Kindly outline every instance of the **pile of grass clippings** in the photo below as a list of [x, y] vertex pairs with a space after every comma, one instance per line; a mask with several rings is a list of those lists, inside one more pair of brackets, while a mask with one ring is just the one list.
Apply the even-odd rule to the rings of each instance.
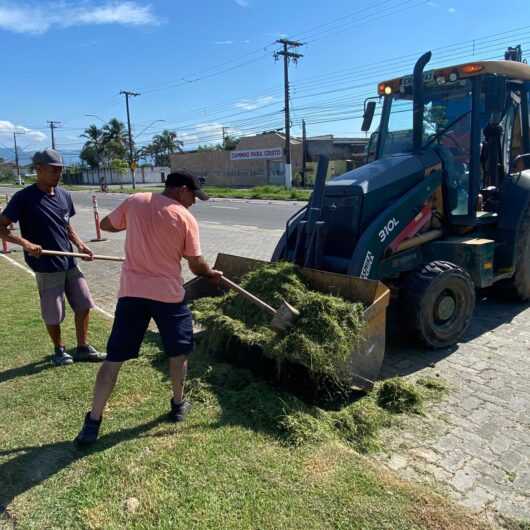
[[[236, 293], [230, 292], [221, 297], [200, 299], [194, 302], [192, 307], [195, 319], [205, 330], [201, 342], [202, 347], [215, 354], [229, 353], [232, 347], [258, 345], [265, 356], [281, 363], [286, 361], [304, 366], [313, 376], [317, 384], [324, 377], [340, 384], [335, 378], [361, 340], [364, 326], [362, 304], [349, 302], [339, 298], [310, 290], [296, 267], [289, 263], [276, 263], [266, 265], [244, 276], [241, 281], [242, 286], [272, 306], [277, 307], [285, 300], [300, 311], [300, 316], [293, 328], [286, 332], [279, 332], [271, 328], [269, 315]], [[443, 382], [432, 378], [422, 378], [416, 384], [397, 377], [377, 384], [371, 392], [354, 402], [348, 401], [347, 392], [334, 409], [326, 411], [315, 404], [308, 404], [292, 394], [273, 387], [248, 370], [217, 362], [203, 374], [204, 383], [190, 385], [191, 394], [196, 393], [202, 402], [207, 402], [203, 394], [211, 393], [223, 402], [243, 404], [249, 421], [291, 446], [318, 444], [337, 439], [362, 453], [378, 448], [378, 435], [381, 428], [389, 426], [399, 414], [421, 414], [423, 402], [442, 394], [445, 387]]]
[[377, 402], [380, 407], [392, 413], [421, 413], [424, 399], [423, 395], [416, 385], [401, 378], [396, 377], [387, 380], [382, 383], [377, 390]]
[[208, 350], [219, 352], [228, 351], [235, 341], [244, 346], [260, 346], [265, 356], [279, 362], [288, 361], [306, 367], [316, 380], [324, 377], [336, 381], [337, 374], [348, 360], [354, 348], [360, 344], [365, 323], [363, 319], [364, 306], [360, 303], [352, 303], [338, 297], [310, 290], [301, 275], [293, 264], [282, 262], [266, 265], [245, 275], [241, 281], [241, 285], [276, 309], [285, 300], [301, 313], [293, 327], [285, 332], [274, 331], [270, 326], [271, 316], [235, 292], [230, 292], [221, 297], [207, 298], [195, 301], [192, 306], [195, 320], [205, 328], [205, 343]]
[[[366, 453], [379, 449], [379, 433], [381, 429], [393, 425], [401, 415], [420, 413], [421, 409], [418, 404], [410, 407], [410, 398], [404, 400], [398, 397], [405, 387], [407, 395], [422, 396], [421, 403], [437, 399], [424, 385], [425, 381], [409, 382], [396, 378], [378, 383], [372, 391], [353, 402], [344, 402], [335, 409], [326, 410], [315, 405], [308, 404], [295, 396], [261, 380], [249, 370], [237, 368], [225, 363], [215, 363], [207, 368], [201, 377], [188, 380], [186, 384], [186, 392], [192, 400], [199, 402], [204, 406], [226, 408], [228, 404], [240, 411], [249, 424], [268, 433], [287, 446], [300, 447], [310, 445], [317, 445], [335, 440], [343, 443], [362, 453]], [[389, 394], [389, 385], [393, 390], [394, 397], [391, 408], [386, 398]], [[445, 388], [444, 380], [437, 379], [438, 386]], [[409, 404], [403, 407], [403, 401]], [[225, 416], [225, 422], [230, 420]]]

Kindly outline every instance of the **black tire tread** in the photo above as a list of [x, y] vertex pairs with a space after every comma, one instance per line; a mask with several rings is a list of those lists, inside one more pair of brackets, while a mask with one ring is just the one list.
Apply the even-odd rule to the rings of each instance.
[[472, 305], [474, 309], [475, 297], [475, 288], [472, 280], [469, 274], [461, 267], [453, 263], [446, 261], [441, 260], [431, 262], [422, 267], [422, 269], [410, 274], [403, 284], [403, 311], [407, 318], [407, 326], [420, 342], [432, 349], [447, 347], [457, 342], [459, 338], [463, 335], [471, 323], [473, 312], [472, 310], [463, 323], [461, 332], [456, 340], [451, 344], [445, 343], [438, 343], [425, 336], [421, 321], [422, 314], [421, 313], [422, 301], [427, 291], [433, 282], [442, 275], [450, 271], [454, 275], [459, 276], [469, 287], [470, 293], [472, 293]]

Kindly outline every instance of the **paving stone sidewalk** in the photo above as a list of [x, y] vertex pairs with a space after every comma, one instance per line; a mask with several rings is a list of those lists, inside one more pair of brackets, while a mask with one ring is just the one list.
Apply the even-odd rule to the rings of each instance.
[[[403, 478], [427, 482], [447, 492], [464, 505], [490, 516], [499, 513], [513, 518], [530, 520], [530, 309], [528, 305], [519, 305], [483, 298], [477, 305], [476, 316], [464, 342], [454, 349], [431, 352], [416, 349], [390, 341], [382, 376], [400, 375], [413, 378], [423, 375], [439, 376], [449, 383], [450, 390], [446, 398], [430, 407], [426, 416], [407, 419], [398, 436], [394, 432], [384, 437], [384, 451], [374, 457], [383, 465], [394, 470]], [[258, 230], [252, 227], [218, 225], [214, 223], [201, 223], [201, 235], [204, 254], [211, 264], [219, 251], [268, 260], [281, 234], [280, 230]], [[109, 262], [94, 262], [82, 265], [97, 303], [108, 312], [113, 312], [119, 276], [120, 264]], [[91, 243], [93, 250], [101, 254], [122, 255], [124, 234], [105, 234], [109, 239], [105, 242]], [[74, 221], [82, 237], [87, 240], [95, 236], [91, 210], [80, 209]], [[18, 261], [22, 261], [21, 252], [10, 254]], [[192, 275], [185, 269], [184, 276], [188, 280]]]
[[405, 478], [436, 483], [464, 505], [491, 517], [497, 514], [530, 521], [530, 311], [528, 305], [510, 303], [484, 297], [477, 303], [475, 317], [464, 341], [456, 348], [433, 352], [419, 350], [391, 343], [385, 359], [383, 376], [401, 375], [413, 378], [426, 375], [443, 378], [449, 384], [450, 390], [446, 398], [430, 407], [427, 416], [408, 419], [399, 437], [389, 435], [385, 441], [385, 451], [378, 455], [378, 460]]

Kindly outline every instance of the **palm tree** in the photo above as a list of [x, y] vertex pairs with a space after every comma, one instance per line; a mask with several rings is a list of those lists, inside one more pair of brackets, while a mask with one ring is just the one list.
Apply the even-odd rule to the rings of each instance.
[[102, 129], [104, 141], [118, 141], [123, 143], [127, 143], [127, 139], [128, 137], [126, 128], [124, 123], [120, 121], [116, 118], [112, 118], [108, 123], [104, 125]]
[[104, 152], [108, 159], [122, 159], [125, 157], [128, 145], [128, 135], [124, 123], [113, 117], [102, 129], [102, 139]]
[[152, 165], [157, 165], [157, 160], [160, 155], [160, 149], [158, 145], [152, 143], [148, 145], [141, 148], [137, 150], [137, 158], [142, 159], [151, 160]]
[[89, 164], [93, 168], [97, 168], [100, 166], [103, 150], [103, 131], [94, 124], [92, 124], [79, 136], [87, 139], [82, 149], [81, 158]]
[[170, 155], [176, 152], [181, 152], [184, 144], [181, 140], [179, 140], [175, 132], [165, 129], [160, 134], [153, 136], [152, 145], [157, 147], [159, 152], [158, 156], [156, 156], [156, 165], [170, 165]]

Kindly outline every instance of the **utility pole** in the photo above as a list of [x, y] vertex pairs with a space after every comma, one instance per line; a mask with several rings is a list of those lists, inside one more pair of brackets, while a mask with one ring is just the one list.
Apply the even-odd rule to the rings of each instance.
[[306, 125], [305, 120], [302, 120], [302, 173], [301, 186], [304, 187], [306, 183], [306, 172], [307, 152], [307, 144], [306, 129]]
[[129, 149], [129, 165], [131, 174], [132, 182], [132, 186], [134, 190], [136, 187], [135, 178], [135, 174], [136, 164], [133, 157], [133, 150], [132, 137], [130, 117], [129, 102], [129, 96], [135, 97], [140, 95], [140, 93], [133, 92], [129, 91], [120, 91], [120, 95], [121, 94], [125, 95], [126, 107], [128, 127]]
[[55, 143], [54, 133], [54, 129], [61, 125], [61, 122], [53, 120], [49, 121], [47, 121], [50, 127], [52, 143], [52, 149], [54, 149], [56, 148]]
[[279, 56], [283, 56], [284, 70], [284, 88], [285, 110], [285, 167], [285, 184], [288, 189], [291, 189], [292, 185], [292, 171], [291, 164], [290, 141], [290, 118], [289, 95], [289, 89], [288, 66], [291, 59], [296, 63], [304, 56], [288, 50], [304, 45], [298, 41], [292, 41], [285, 39], [280, 39], [275, 42], [282, 45], [283, 49], [272, 54], [277, 61]]
[[17, 134], [26, 134], [23, 132], [18, 132], [14, 131], [13, 134], [14, 143], [15, 155], [15, 159], [17, 174], [17, 182], [20, 186], [22, 184], [21, 180], [19, 163], [18, 152], [17, 144], [16, 139]]

